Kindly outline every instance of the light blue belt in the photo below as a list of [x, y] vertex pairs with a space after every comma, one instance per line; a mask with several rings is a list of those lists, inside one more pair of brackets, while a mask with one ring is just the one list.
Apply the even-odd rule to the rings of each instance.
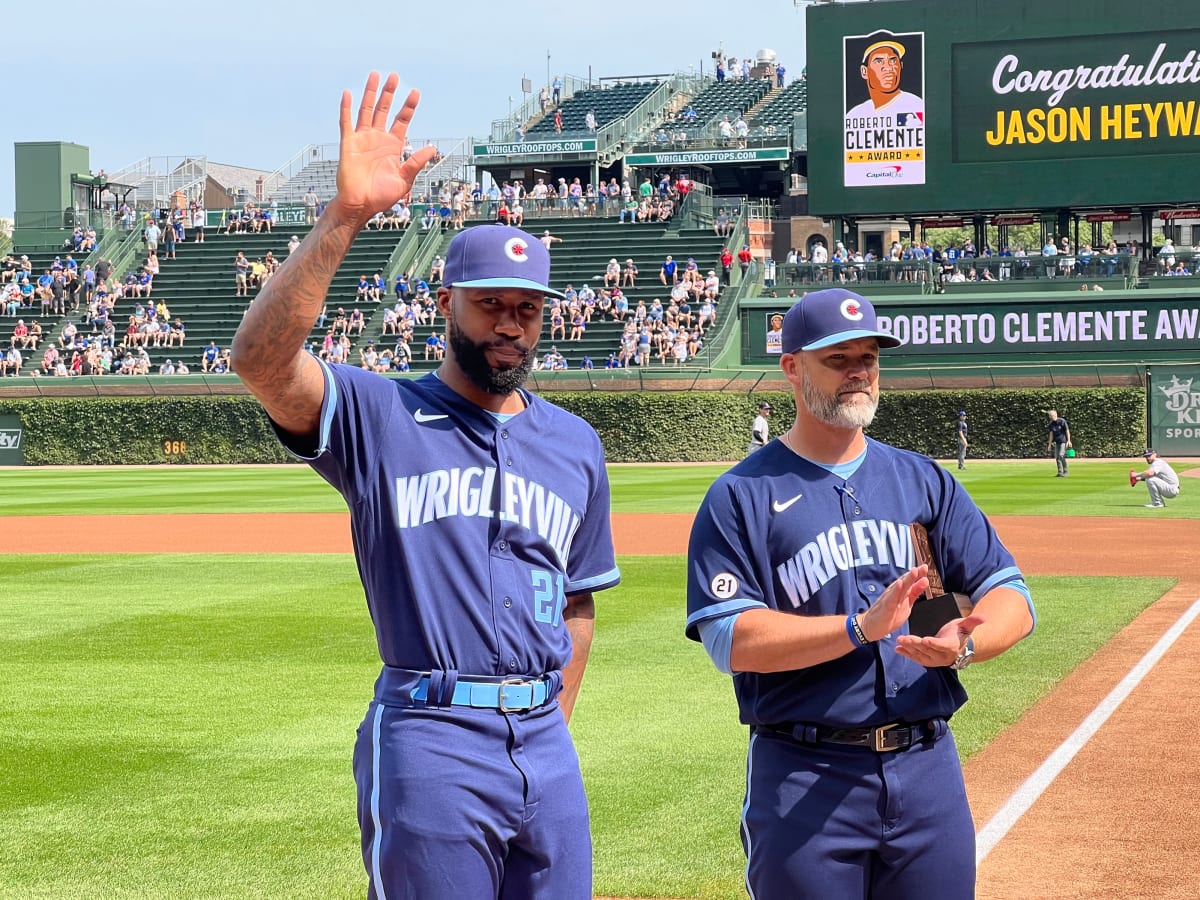
[[[503, 712], [529, 710], [543, 705], [549, 697], [550, 687], [549, 679], [544, 678], [533, 680], [511, 678], [496, 682], [481, 682], [460, 678], [456, 682], [450, 705], [497, 709]], [[411, 691], [412, 701], [427, 701], [431, 677], [423, 675]]]

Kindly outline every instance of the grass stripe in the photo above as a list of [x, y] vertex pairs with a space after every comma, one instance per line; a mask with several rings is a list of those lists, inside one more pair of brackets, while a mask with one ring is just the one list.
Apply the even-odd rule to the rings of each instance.
[[[377, 670], [374, 638], [351, 556], [74, 556], [0, 557], [6, 628], [0, 638], [0, 871], [0, 897], [362, 897], [366, 877], [359, 856], [349, 752]], [[743, 896], [737, 828], [746, 737], [738, 723], [730, 682], [712, 668], [701, 648], [682, 637], [684, 560], [680, 557], [622, 557], [624, 583], [600, 596], [596, 643], [573, 724], [592, 806], [598, 893], [729, 898]], [[979, 748], [1172, 584], [1166, 579], [1030, 578], [1042, 618], [1037, 634], [1002, 659], [966, 671], [972, 701], [954, 721], [963, 752]]]

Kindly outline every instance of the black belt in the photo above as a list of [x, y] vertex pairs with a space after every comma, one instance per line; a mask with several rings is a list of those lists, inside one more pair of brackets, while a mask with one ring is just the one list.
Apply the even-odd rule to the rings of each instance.
[[783, 723], [775, 725], [763, 726], [770, 731], [788, 736], [801, 743], [812, 744], [826, 743], [867, 748], [881, 753], [906, 749], [918, 743], [934, 741], [948, 730], [945, 720], [938, 718], [915, 724], [903, 723], [891, 723], [869, 728], [840, 728], [802, 723]]

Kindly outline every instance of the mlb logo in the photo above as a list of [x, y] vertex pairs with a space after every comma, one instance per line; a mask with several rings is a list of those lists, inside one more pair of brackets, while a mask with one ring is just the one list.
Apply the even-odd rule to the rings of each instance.
[[20, 449], [22, 436], [22, 429], [18, 428], [2, 428], [0, 431], [0, 450], [15, 450]]
[[916, 112], [897, 113], [897, 123], [900, 127], [908, 125], [914, 127], [923, 125], [923, 114]]

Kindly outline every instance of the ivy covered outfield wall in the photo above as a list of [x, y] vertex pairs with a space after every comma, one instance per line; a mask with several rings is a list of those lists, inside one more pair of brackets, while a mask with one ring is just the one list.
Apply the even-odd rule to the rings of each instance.
[[[26, 465], [279, 463], [292, 461], [278, 443], [258, 402], [249, 396], [220, 396], [0, 399], [0, 413], [20, 416]], [[1046, 409], [1054, 408], [1069, 421], [1076, 450], [1081, 457], [1128, 457], [1138, 455], [1145, 442], [1145, 396], [1142, 388], [1095, 388], [951, 391], [883, 391], [877, 421], [867, 432], [877, 439], [938, 458], [952, 458], [956, 451], [955, 423], [959, 409], [968, 410], [972, 458], [1026, 458], [1046, 455]], [[611, 462], [727, 461], [743, 457], [758, 404], [763, 398], [772, 404], [771, 433], [779, 434], [793, 422], [793, 396], [782, 392], [743, 394], [697, 391], [672, 393], [547, 392], [544, 397], [590, 421], [600, 434]]]

